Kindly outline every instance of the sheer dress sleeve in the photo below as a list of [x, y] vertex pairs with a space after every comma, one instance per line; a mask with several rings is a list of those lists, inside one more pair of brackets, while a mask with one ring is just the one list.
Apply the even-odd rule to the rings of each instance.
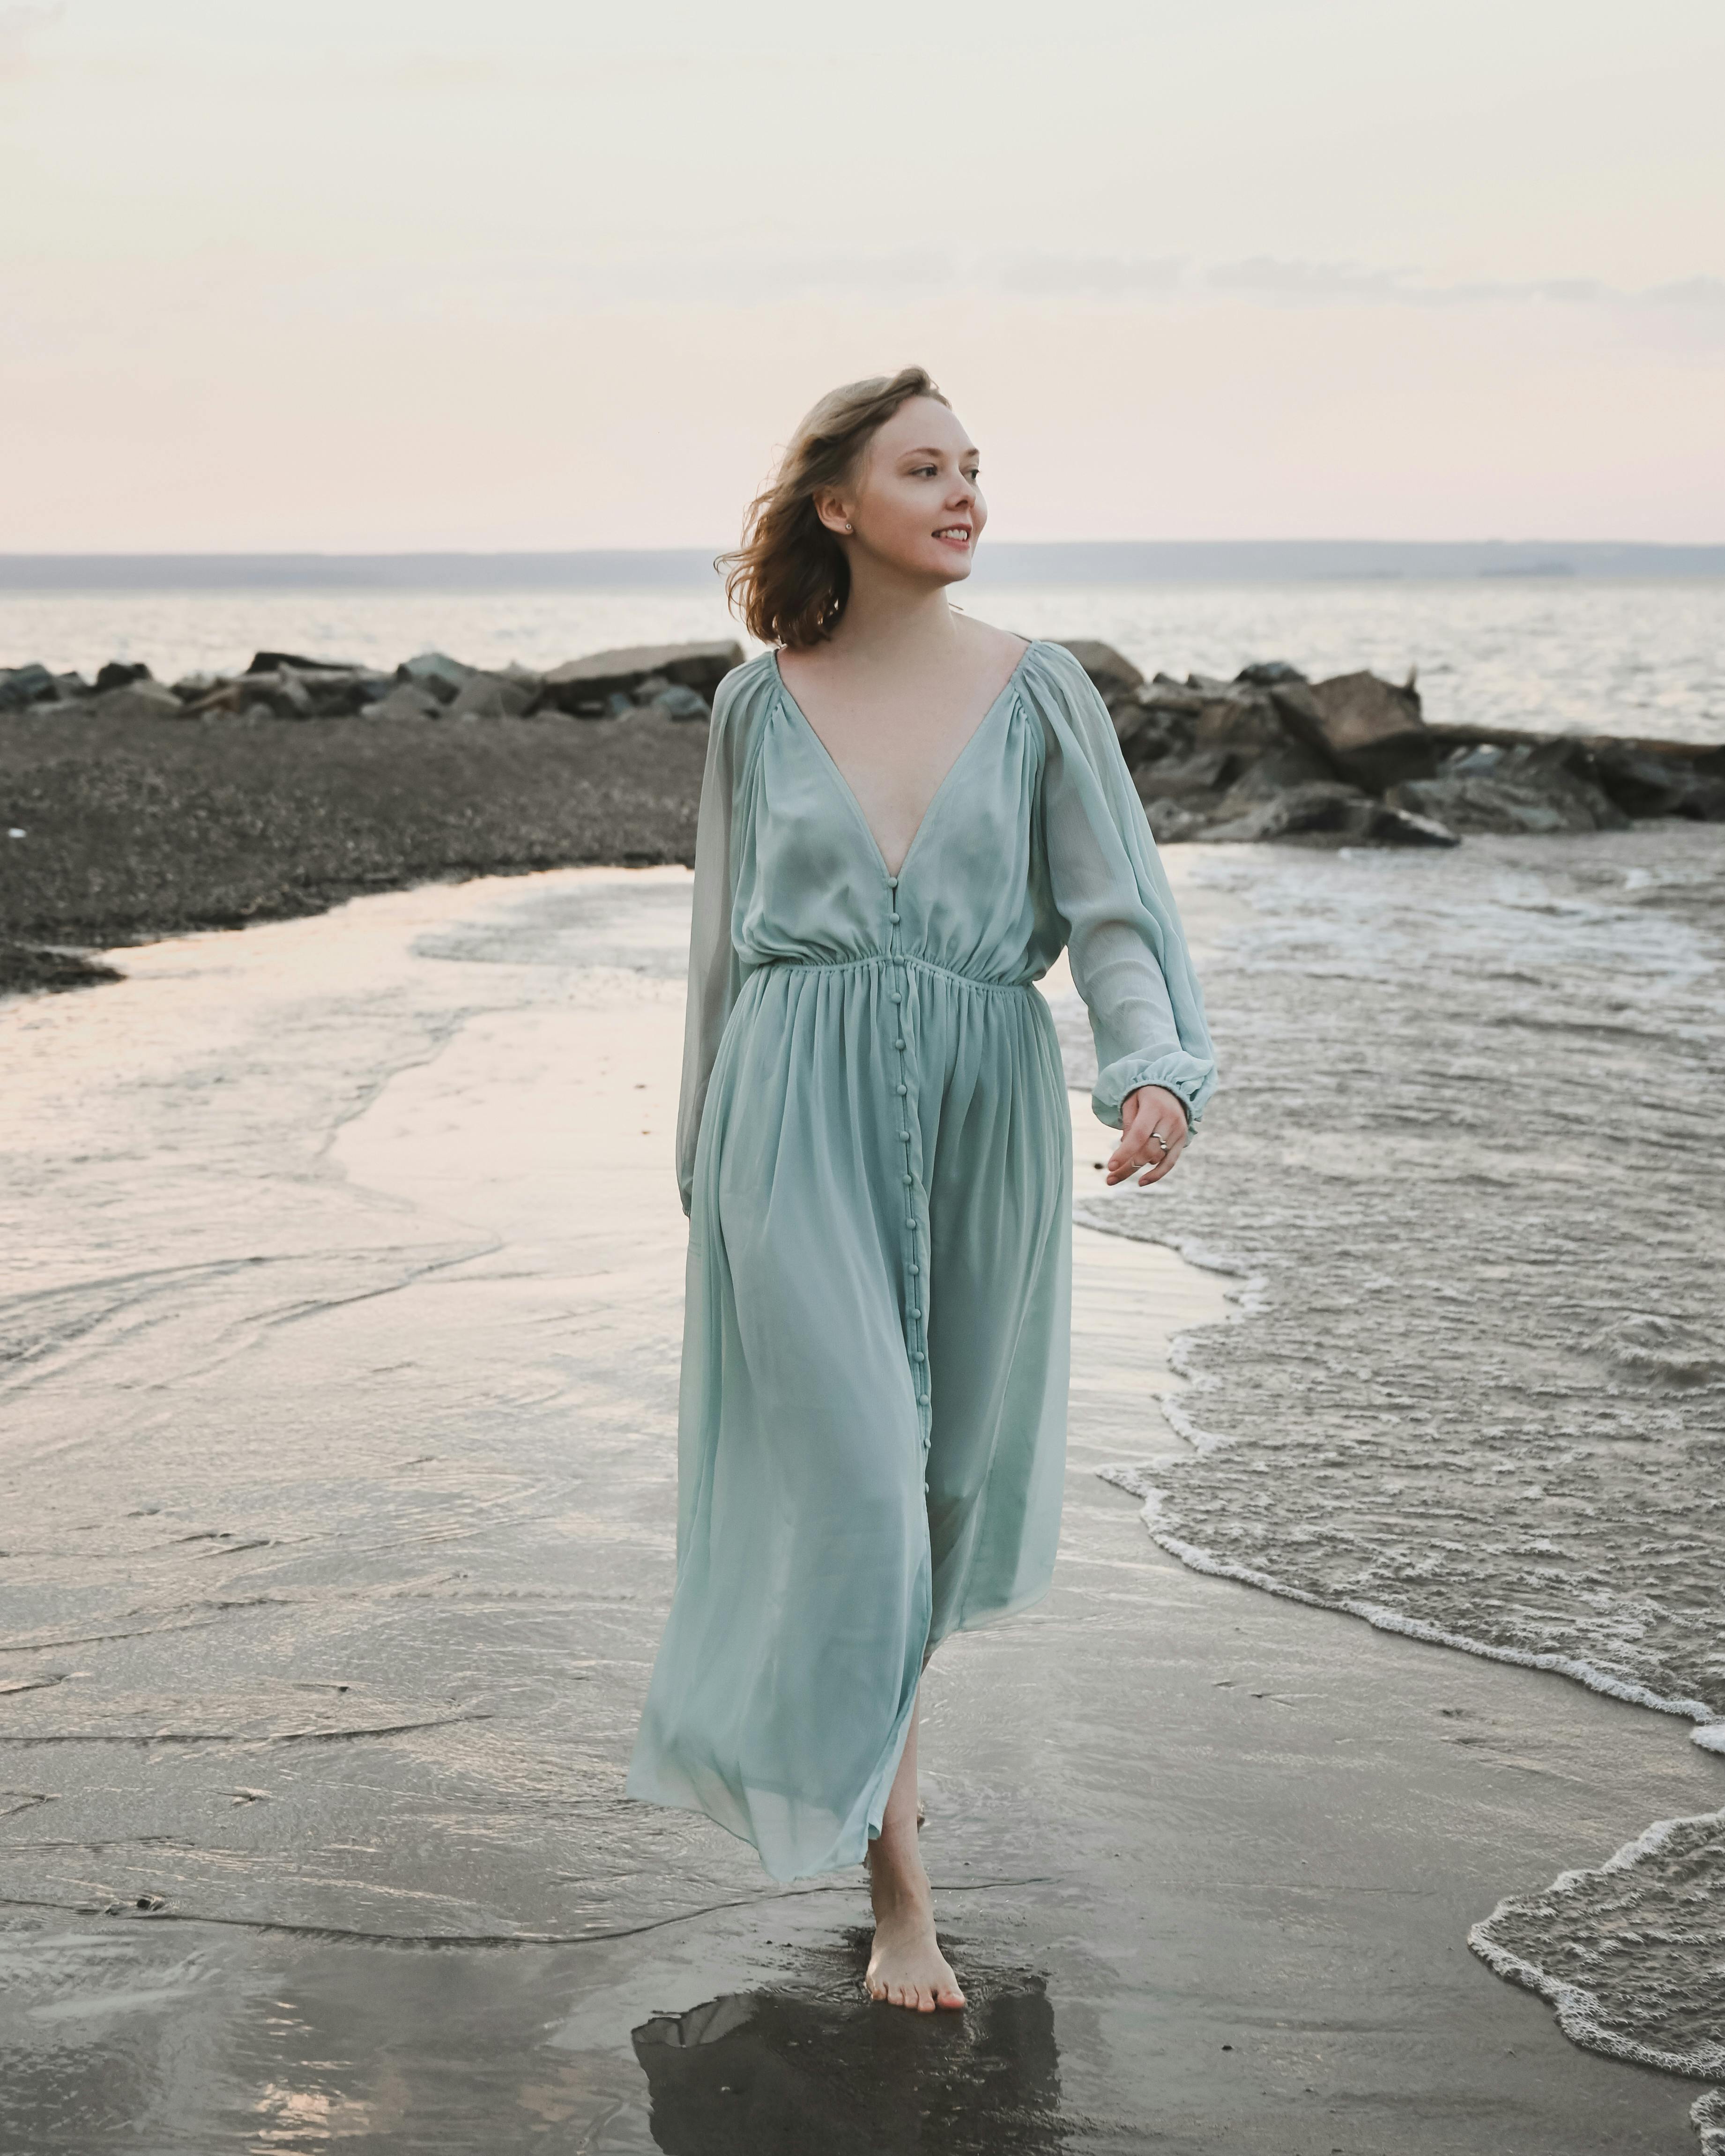
[[698, 816], [682, 1077], [676, 1134], [677, 1177], [684, 1214], [691, 1213], [696, 1149], [703, 1106], [719, 1044], [745, 976], [732, 942], [732, 906], [736, 886], [735, 783], [738, 761], [737, 707], [740, 668], [721, 680], [715, 696]]
[[1071, 976], [1090, 1016], [1099, 1073], [1092, 1094], [1094, 1113], [1106, 1125], [1122, 1127], [1123, 1098], [1141, 1085], [1163, 1086], [1179, 1098], [1194, 1125], [1216, 1086], [1215, 1062], [1199, 986], [1169, 885], [1105, 704], [1076, 660], [1058, 645], [1040, 644], [1036, 675], [1046, 749], [1042, 800], [1044, 839], [1052, 896], [1067, 930]]

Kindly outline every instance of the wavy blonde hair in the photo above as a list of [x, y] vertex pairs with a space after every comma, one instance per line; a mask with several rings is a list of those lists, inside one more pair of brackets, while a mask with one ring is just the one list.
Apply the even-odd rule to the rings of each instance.
[[828, 488], [843, 488], [855, 476], [873, 434], [906, 402], [919, 396], [948, 403], [925, 368], [911, 366], [891, 375], [843, 385], [824, 396], [798, 424], [774, 476], [749, 506], [739, 548], [718, 557], [714, 566], [725, 574], [727, 602], [754, 638], [794, 650], [827, 639], [840, 619], [850, 592], [850, 569], [843, 549], [815, 511], [814, 495]]

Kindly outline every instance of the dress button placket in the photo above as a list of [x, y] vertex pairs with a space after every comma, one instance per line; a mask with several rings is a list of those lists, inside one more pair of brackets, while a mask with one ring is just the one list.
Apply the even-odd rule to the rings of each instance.
[[[922, 1327], [923, 1309], [918, 1286], [922, 1267], [916, 1255], [918, 1231], [912, 1148], [915, 1138], [908, 1107], [903, 1112], [898, 1135], [905, 1148], [904, 1183], [907, 1196], [906, 1229], [907, 1348], [916, 1386], [925, 1462], [930, 1442], [927, 1411], [930, 1403], [926, 1337]], [[897, 1019], [894, 1044], [899, 1060], [896, 1096], [907, 1102], [910, 1094], [906, 1039], [904, 1029], [907, 1007], [908, 970], [897, 939], [901, 921], [897, 895], [899, 877], [888, 876], [887, 956], [895, 969], [890, 998]]]

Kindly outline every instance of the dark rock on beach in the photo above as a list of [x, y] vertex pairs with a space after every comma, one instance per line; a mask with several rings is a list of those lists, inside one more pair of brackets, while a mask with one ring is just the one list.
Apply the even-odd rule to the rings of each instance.
[[1182, 683], [1160, 675], [1149, 683], [1129, 681], [1132, 668], [1102, 645], [1077, 647], [1113, 716], [1121, 747], [1159, 841], [1204, 836], [1224, 840], [1296, 839], [1307, 844], [1445, 844], [1456, 835], [1428, 809], [1383, 798], [1388, 787], [1435, 773], [1440, 752], [1422, 717], [1414, 686], [1398, 688], [1364, 672], [1312, 685], [1286, 661], [1265, 662], [1245, 669], [1233, 682], [1195, 674]]
[[390, 685], [378, 697], [361, 706], [360, 716], [368, 719], [434, 719], [441, 716], [444, 708], [443, 700], [429, 688], [410, 681]]
[[[71, 985], [104, 977], [75, 952], [320, 909], [352, 894], [433, 880], [570, 865], [690, 862], [713, 692], [743, 654], [737, 643], [717, 641], [606, 650], [550, 669], [478, 668], [442, 651], [426, 650], [388, 670], [298, 653], [259, 649], [244, 672], [159, 682], [141, 661], [109, 661], [90, 682], [33, 661], [0, 670], [0, 828], [15, 834], [0, 842], [0, 991]], [[1153, 677], [1096, 639], [1068, 643], [1108, 706], [1125, 759], [1158, 841], [1276, 842], [1312, 847], [1453, 845], [1465, 833], [1599, 832], [1650, 815], [1725, 820], [1725, 750], [1625, 737], [1554, 737], [1425, 723], [1417, 690], [1359, 671], [1312, 683], [1286, 660], [1249, 665], [1234, 679]]]
[[1506, 750], [1486, 744], [1454, 751], [1435, 777], [1407, 782], [1391, 789], [1387, 798], [1397, 808], [1443, 821], [1459, 832], [1532, 833], [1578, 832], [1629, 828], [1631, 819], [1589, 774], [1589, 757], [1584, 745], [1555, 741], [1534, 747], [1524, 746]]
[[445, 701], [450, 701], [477, 670], [440, 652], [430, 651], [418, 654], [403, 663], [398, 670], [399, 677], [427, 687]]
[[1071, 644], [1111, 710], [1123, 754], [1158, 840], [1284, 841], [1313, 845], [1443, 845], [1468, 833], [1584, 832], [1620, 829], [1633, 817], [1672, 814], [1725, 821], [1725, 749], [1614, 737], [1546, 737], [1427, 724], [1414, 680], [1395, 685], [1365, 670], [1312, 683], [1286, 660], [1252, 664], [1230, 682], [1194, 673], [1181, 682], [1160, 673], [1147, 683], [1111, 647], [1091, 641]]
[[246, 670], [248, 674], [274, 673], [287, 667], [301, 672], [342, 672], [356, 670], [347, 663], [271, 650], [260, 650], [255, 654]]
[[706, 644], [633, 647], [607, 651], [566, 663], [544, 675], [540, 705], [581, 717], [595, 718], [610, 715], [636, 702], [653, 701], [640, 695], [644, 684], [657, 683], [691, 690], [708, 706], [721, 680], [743, 660], [742, 648], [732, 641]]
[[0, 711], [21, 709], [36, 703], [54, 701], [59, 693], [56, 678], [47, 668], [34, 661], [13, 668], [0, 668]]
[[94, 685], [96, 691], [100, 692], [151, 680], [151, 670], [143, 662], [131, 663], [111, 660], [104, 664], [98, 671]]
[[1137, 690], [1144, 683], [1142, 672], [1106, 642], [1091, 639], [1061, 639], [1063, 647], [1074, 655], [1107, 701]]
[[1335, 781], [1318, 781], [1276, 792], [1240, 816], [1209, 825], [1203, 835], [1214, 841], [1250, 842], [1294, 838], [1332, 839], [1338, 843], [1389, 845], [1448, 846], [1461, 843], [1457, 834], [1440, 821], [1373, 798], [1358, 789]]
[[1312, 685], [1284, 679], [1269, 688], [1268, 696], [1290, 732], [1329, 760], [1340, 778], [1376, 793], [1396, 783], [1430, 777], [1437, 767], [1437, 748], [1421, 714], [1420, 700], [1412, 683], [1398, 689], [1366, 670]]
[[471, 672], [447, 705], [447, 715], [453, 719], [519, 718], [534, 706], [539, 690], [538, 679], [531, 676], [516, 677], [505, 673]]

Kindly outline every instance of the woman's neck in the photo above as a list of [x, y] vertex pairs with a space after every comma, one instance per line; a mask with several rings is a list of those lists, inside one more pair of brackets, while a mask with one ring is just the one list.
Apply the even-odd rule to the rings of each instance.
[[867, 666], [890, 656], [896, 666], [936, 664], [950, 654], [958, 631], [943, 583], [932, 587], [922, 579], [912, 581], [853, 555], [851, 586], [841, 618], [827, 644], [831, 651]]

